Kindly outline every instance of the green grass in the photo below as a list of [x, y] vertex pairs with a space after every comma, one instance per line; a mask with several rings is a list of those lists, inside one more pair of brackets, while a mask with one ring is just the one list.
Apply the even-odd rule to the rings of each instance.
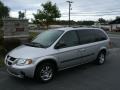
[[4, 59], [0, 57], [0, 68], [4, 66]]

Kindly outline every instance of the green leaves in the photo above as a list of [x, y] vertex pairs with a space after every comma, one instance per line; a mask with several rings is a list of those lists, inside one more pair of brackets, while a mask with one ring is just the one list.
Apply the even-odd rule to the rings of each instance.
[[55, 5], [57, 4], [51, 4], [53, 3], [49, 1], [47, 2], [46, 3], [41, 5], [43, 8], [42, 10], [38, 10], [38, 13], [37, 14], [33, 14], [35, 19], [34, 22], [39, 23], [43, 24], [41, 25], [46, 25], [48, 27], [52, 21], [53, 22], [57, 17], [58, 19], [61, 15], [59, 10], [57, 6]]
[[5, 17], [9, 16], [9, 10], [11, 10], [0, 1], [0, 50], [1, 54], [3, 50], [4, 50], [3, 43], [3, 31], [1, 29], [3, 25], [2, 18]]
[[4, 17], [5, 17], [9, 16], [9, 11], [11, 10], [0, 1], [0, 19]]
[[24, 19], [25, 17], [25, 13], [20, 11], [18, 12], [19, 16], [19, 19]]
[[102, 18], [100, 18], [99, 17], [98, 22], [102, 24], [102, 23], [105, 24], [106, 22], [106, 20]]

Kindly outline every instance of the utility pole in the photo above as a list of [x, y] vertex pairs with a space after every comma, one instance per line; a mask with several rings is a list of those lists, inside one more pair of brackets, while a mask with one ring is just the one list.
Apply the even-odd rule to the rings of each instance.
[[26, 20], [26, 14], [27, 10], [25, 9], [24, 14]]
[[68, 2], [69, 6], [69, 28], [70, 26], [70, 13], [71, 7], [71, 3], [74, 3], [71, 1], [65, 1]]

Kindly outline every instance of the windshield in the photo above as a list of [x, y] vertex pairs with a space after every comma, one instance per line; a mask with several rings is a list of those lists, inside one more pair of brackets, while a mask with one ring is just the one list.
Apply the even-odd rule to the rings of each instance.
[[[41, 33], [31, 42], [32, 44], [32, 45], [43, 47], [48, 47], [52, 45], [59, 37], [64, 31], [60, 30], [48, 30], [50, 31], [46, 31]], [[33, 43], [34, 43], [35, 44], [33, 44]]]

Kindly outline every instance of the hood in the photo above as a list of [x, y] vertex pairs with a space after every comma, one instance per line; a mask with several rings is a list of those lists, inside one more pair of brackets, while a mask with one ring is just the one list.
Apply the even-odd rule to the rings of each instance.
[[34, 47], [23, 45], [20, 46], [12, 50], [9, 54], [11, 56], [17, 58], [26, 58], [24, 59], [31, 58], [29, 59], [34, 58], [35, 58], [43, 56], [47, 54], [46, 51], [47, 53], [47, 49], [45, 48], [40, 48]]

